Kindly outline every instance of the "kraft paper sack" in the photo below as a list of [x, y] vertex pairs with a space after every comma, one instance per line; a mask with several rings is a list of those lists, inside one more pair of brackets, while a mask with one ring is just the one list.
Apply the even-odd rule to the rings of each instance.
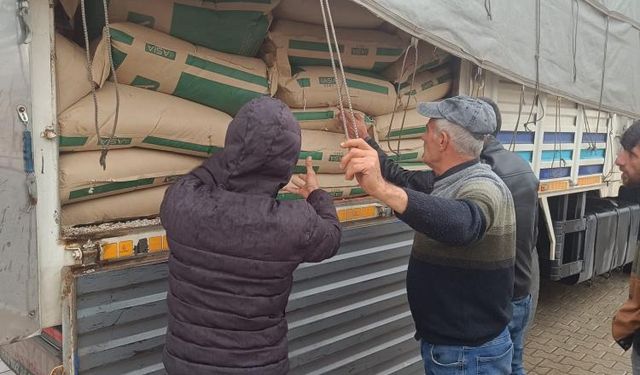
[[[339, 105], [334, 75], [331, 67], [300, 67], [293, 77], [281, 79], [279, 90], [276, 96], [292, 108], [312, 108]], [[350, 93], [353, 108], [373, 116], [379, 116], [393, 111], [396, 98], [396, 92], [392, 84], [371, 74], [351, 71], [345, 73]], [[347, 107], [346, 94], [343, 89], [344, 106]]]
[[[331, 60], [326, 38], [325, 30], [323, 26], [279, 20], [274, 25], [269, 33], [268, 40], [264, 47], [265, 60], [272, 65], [276, 65], [280, 73], [285, 76], [290, 76], [292, 72], [292, 67], [303, 66], [331, 66]], [[337, 28], [336, 33], [344, 67], [367, 70], [380, 71], [395, 62], [402, 54], [406, 44], [400, 37], [380, 31], [356, 29]], [[334, 53], [338, 52], [335, 47]]]
[[246, 56], [256, 56], [267, 34], [271, 21], [270, 11], [278, 4], [279, 0], [245, 1], [157, 0], [111, 0], [109, 8], [110, 20], [114, 22], [129, 22], [139, 24], [171, 35], [194, 44], [227, 53]]
[[[332, 0], [330, 4], [333, 22], [335, 27], [374, 29], [382, 25], [384, 21], [374, 15], [364, 8], [349, 0]], [[274, 11], [274, 16], [278, 19], [285, 19], [298, 22], [319, 25], [324, 25], [320, 4], [318, 0], [282, 0], [280, 5]]]
[[408, 139], [404, 140], [401, 140], [398, 148], [398, 140], [380, 141], [379, 144], [383, 151], [393, 160], [400, 162], [418, 162], [422, 163], [422, 160], [424, 152], [424, 142], [420, 139]]
[[[442, 66], [451, 60], [451, 55], [446, 52], [431, 45], [421, 40], [418, 44], [418, 63], [415, 69], [417, 73], [435, 69]], [[403, 83], [411, 79], [415, 65], [415, 49], [411, 48], [407, 56], [404, 71], [402, 67], [404, 55], [382, 72], [382, 75], [389, 80], [396, 83]]]
[[406, 118], [405, 115], [405, 110], [398, 111], [394, 114], [388, 114], [376, 117], [375, 122], [378, 138], [382, 140], [391, 139], [411, 139], [420, 138], [426, 131], [426, 125], [429, 119], [418, 113], [416, 109], [411, 109], [406, 111]]
[[[91, 85], [88, 77], [87, 66], [87, 62], [85, 50], [57, 33], [55, 35], [55, 50], [56, 58], [55, 62], [56, 72], [56, 94], [57, 114], [61, 113], [72, 105], [91, 92]], [[106, 65], [104, 61], [97, 61], [95, 69], [99, 70], [102, 65]]]
[[60, 199], [62, 204], [71, 203], [124, 193], [166, 184], [173, 182], [176, 178], [185, 174], [202, 164], [204, 159], [196, 157], [160, 151], [132, 148], [134, 149], [110, 150], [107, 157], [108, 166], [105, 171], [98, 163], [101, 152], [97, 151], [78, 152], [61, 154], [59, 160]]
[[344, 173], [340, 167], [340, 162], [347, 150], [340, 148], [340, 143], [345, 142], [345, 135], [336, 133], [312, 130], [301, 130], [301, 136], [302, 140], [301, 149], [299, 160], [294, 173], [302, 174], [306, 173], [305, 161], [308, 156], [312, 156], [313, 166], [316, 173], [330, 174], [337, 173]]
[[[320, 187], [322, 189], [329, 193], [334, 199], [338, 199], [358, 197], [367, 195], [365, 191], [359, 186], [357, 181], [355, 178], [351, 181], [346, 181], [343, 174], [319, 174], [317, 176]], [[290, 193], [283, 190], [278, 194], [277, 199], [282, 200], [293, 200], [302, 199], [302, 197], [296, 194]]]
[[[453, 82], [453, 75], [450, 69], [447, 67], [432, 72], [428, 71], [423, 72], [416, 76], [415, 81], [413, 86], [413, 90], [410, 90], [411, 86], [411, 82], [406, 82], [400, 85], [399, 98], [399, 108], [407, 108], [411, 109], [416, 108], [419, 102], [427, 102], [436, 101], [444, 98], [450, 92]], [[410, 99], [407, 101], [407, 96]]]
[[[170, 94], [214, 108], [233, 115], [247, 102], [262, 95], [272, 95], [270, 81], [277, 77], [270, 77], [265, 63], [260, 59], [223, 53], [200, 47], [148, 28], [130, 23], [111, 24], [112, 52], [117, 74], [118, 82]], [[108, 59], [105, 48], [107, 43], [104, 37], [96, 51], [96, 59]]]
[[[291, 111], [302, 129], [311, 130], [318, 130], [344, 134], [344, 130], [339, 109], [335, 107], [328, 107], [324, 108], [314, 108], [300, 109], [292, 108]], [[363, 116], [368, 127], [374, 123], [372, 118], [359, 111], [354, 110], [354, 114]], [[347, 119], [350, 114], [346, 113]]]
[[70, 226], [88, 224], [98, 224], [102, 223], [128, 220], [140, 218], [145, 218], [158, 216], [163, 198], [168, 185], [164, 185], [147, 189], [134, 191], [128, 193], [105, 197], [87, 201], [69, 204], [62, 207], [62, 226]]
[[[166, 94], [120, 84], [118, 88], [120, 96], [120, 105], [116, 134], [110, 145], [112, 149], [136, 147], [161, 150], [206, 157], [223, 148], [227, 128], [232, 119], [229, 115], [211, 108]], [[100, 149], [94, 123], [94, 104], [92, 95], [88, 95], [58, 116], [58, 123], [60, 131], [59, 144], [61, 151], [83, 151]], [[100, 137], [107, 140], [111, 134], [116, 110], [115, 85], [111, 82], [106, 82], [97, 92]]]

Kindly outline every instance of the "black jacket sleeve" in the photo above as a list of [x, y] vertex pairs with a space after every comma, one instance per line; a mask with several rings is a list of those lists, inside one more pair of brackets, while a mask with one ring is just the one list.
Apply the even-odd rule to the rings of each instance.
[[307, 252], [304, 257], [303, 262], [320, 262], [335, 255], [340, 246], [341, 236], [341, 228], [333, 201], [330, 195], [323, 190], [317, 189], [308, 196], [307, 201], [313, 208], [317, 214], [311, 225], [311, 234], [307, 243]]
[[486, 228], [485, 218], [477, 204], [468, 200], [458, 200], [442, 198], [408, 189], [404, 189], [408, 196], [408, 203], [407, 208], [403, 214], [397, 214], [397, 217], [417, 231], [435, 240], [451, 246], [465, 246], [480, 240], [484, 235]]
[[369, 138], [365, 141], [378, 152], [381, 169], [383, 177], [389, 182], [397, 186], [427, 193], [429, 193], [433, 190], [434, 180], [435, 177], [432, 171], [410, 171], [403, 168], [395, 161], [392, 158], [388, 157], [378, 144], [371, 138]]

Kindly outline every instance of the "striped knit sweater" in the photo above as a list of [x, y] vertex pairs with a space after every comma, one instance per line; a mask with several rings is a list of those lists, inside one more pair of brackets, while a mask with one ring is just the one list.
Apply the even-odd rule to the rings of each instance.
[[478, 346], [494, 338], [502, 332], [511, 318], [511, 303], [514, 279], [515, 241], [515, 213], [511, 194], [499, 177], [492, 172], [489, 166], [473, 162], [443, 176], [435, 182], [434, 189], [430, 195], [410, 189], [406, 190], [409, 197], [407, 211], [397, 216], [417, 230], [407, 275], [407, 289], [410, 306], [416, 326], [417, 336], [432, 344]]

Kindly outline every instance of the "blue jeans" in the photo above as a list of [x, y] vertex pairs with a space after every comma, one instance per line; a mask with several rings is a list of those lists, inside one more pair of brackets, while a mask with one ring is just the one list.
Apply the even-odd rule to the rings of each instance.
[[633, 347], [631, 348], [632, 352], [631, 354], [632, 370], [632, 374], [635, 375], [640, 375], [640, 353], [638, 353], [638, 348]]
[[507, 375], [511, 373], [511, 365], [513, 353], [513, 346], [507, 327], [505, 330], [496, 338], [480, 346], [474, 347], [460, 346], [433, 345], [423, 340], [421, 342], [421, 352], [424, 363], [426, 375], [478, 375], [482, 374], [491, 375]]
[[523, 357], [525, 333], [531, 314], [531, 305], [532, 299], [530, 294], [526, 297], [512, 301], [513, 312], [512, 319], [509, 324], [508, 327], [513, 344], [512, 375], [525, 375], [525, 370], [523, 364]]

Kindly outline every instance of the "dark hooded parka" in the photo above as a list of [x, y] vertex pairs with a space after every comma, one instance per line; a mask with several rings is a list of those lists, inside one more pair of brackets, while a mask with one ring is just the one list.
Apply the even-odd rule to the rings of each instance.
[[169, 374], [191, 375], [208, 374], [285, 374], [288, 370], [287, 328], [285, 309], [292, 286], [292, 273], [301, 262], [317, 262], [333, 256], [339, 247], [341, 231], [331, 197], [319, 188], [304, 201], [279, 201], [275, 199], [278, 192], [290, 179], [299, 156], [301, 144], [299, 127], [289, 109], [281, 101], [263, 96], [250, 102], [241, 109], [230, 125], [226, 135], [224, 151], [216, 154], [168, 189], [161, 207], [161, 220], [166, 229], [170, 247], [168, 307], [169, 319], [164, 356], [165, 367]]

